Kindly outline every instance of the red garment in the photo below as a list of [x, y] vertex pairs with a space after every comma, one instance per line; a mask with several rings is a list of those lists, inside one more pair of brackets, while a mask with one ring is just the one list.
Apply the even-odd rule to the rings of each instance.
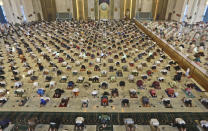
[[174, 94], [174, 89], [170, 88], [168, 88], [167, 91], [169, 95], [172, 94]]
[[108, 102], [107, 98], [103, 98], [102, 101], [102, 103], [107, 103]]
[[143, 81], [142, 80], [138, 80], [137, 82], [137, 86], [142, 86], [143, 85]]
[[151, 90], [150, 93], [152, 94], [156, 94], [156, 91], [155, 90]]
[[147, 73], [147, 75], [151, 75], [152, 73], [152, 71], [148, 70]]

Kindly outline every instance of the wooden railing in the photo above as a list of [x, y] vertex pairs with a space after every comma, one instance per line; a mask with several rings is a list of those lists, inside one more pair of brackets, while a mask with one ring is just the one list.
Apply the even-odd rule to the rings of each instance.
[[159, 47], [161, 47], [165, 52], [167, 54], [174, 60], [185, 70], [190, 69], [190, 73], [191, 77], [207, 91], [208, 91], [208, 75], [204, 69], [200, 67], [194, 62], [188, 58], [183, 54], [177, 50], [172, 46], [151, 31], [143, 26], [139, 21], [135, 20], [135, 24], [145, 33], [155, 41]]

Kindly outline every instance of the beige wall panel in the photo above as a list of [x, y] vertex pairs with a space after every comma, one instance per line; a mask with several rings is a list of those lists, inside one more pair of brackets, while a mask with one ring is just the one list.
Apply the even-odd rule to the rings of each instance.
[[120, 19], [121, 8], [120, 10], [120, 8], [121, 0], [114, 0], [114, 19]]

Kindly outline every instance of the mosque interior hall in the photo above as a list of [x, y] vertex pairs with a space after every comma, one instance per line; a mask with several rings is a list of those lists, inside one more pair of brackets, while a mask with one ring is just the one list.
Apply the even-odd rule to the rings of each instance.
[[0, 0], [0, 131], [208, 131], [208, 0]]

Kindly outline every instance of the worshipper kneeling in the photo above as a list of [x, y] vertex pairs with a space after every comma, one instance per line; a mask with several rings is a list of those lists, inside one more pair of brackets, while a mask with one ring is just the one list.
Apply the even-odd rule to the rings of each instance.
[[82, 83], [84, 81], [85, 77], [81, 76], [79, 76], [77, 80], [77, 83]]
[[116, 73], [117, 77], [123, 77], [123, 74], [121, 70], [118, 70]]
[[62, 71], [61, 70], [57, 70], [56, 75], [57, 73], [57, 77], [58, 76], [62, 74]]
[[131, 89], [129, 90], [130, 98], [138, 98], [137, 93], [135, 89]]
[[60, 98], [61, 96], [64, 92], [64, 90], [57, 88], [55, 91], [54, 96], [53, 94], [53, 98]]
[[100, 118], [99, 119], [101, 126], [99, 128], [100, 131], [105, 130], [105, 128], [107, 128], [110, 123], [109, 124], [110, 120], [110, 116], [106, 115], [102, 115], [98, 117]]
[[64, 59], [61, 57], [58, 58], [58, 63], [60, 63], [64, 62]]
[[85, 65], [81, 65], [81, 67], [80, 71], [85, 71], [86, 69]]
[[139, 74], [137, 70], [133, 70], [132, 73], [132, 75], [137, 76], [139, 75], [137, 74]]
[[176, 118], [175, 120], [175, 124], [179, 130], [180, 131], [186, 131], [186, 122], [181, 118]]
[[65, 97], [67, 98], [62, 98], [60, 103], [59, 106], [60, 107], [67, 107], [69, 101], [69, 97]]
[[46, 77], [45, 75], [45, 80], [46, 82], [50, 82], [52, 79], [52, 77], [47, 75]]
[[153, 72], [151, 70], [147, 70], [146, 72], [148, 76], [152, 76]]
[[113, 83], [114, 82], [116, 82], [116, 76], [111, 76], [107, 79], [111, 80], [109, 81]]
[[165, 91], [169, 97], [176, 97], [175, 92], [173, 88], [169, 88], [165, 90]]
[[121, 61], [122, 63], [126, 63], [126, 59], [124, 58], [122, 58]]
[[87, 108], [89, 103], [89, 99], [87, 98], [85, 98], [81, 100], [82, 104], [82, 108]]
[[11, 123], [11, 121], [7, 119], [5, 120], [0, 121], [0, 130], [3, 131], [5, 130], [3, 129], [7, 130], [4, 128], [7, 128]]
[[172, 106], [170, 102], [170, 99], [168, 98], [163, 98], [162, 101], [165, 107], [168, 108], [172, 108]]
[[97, 65], [95, 65], [94, 70], [95, 71], [100, 71], [100, 67]]
[[95, 98], [97, 96], [98, 92], [96, 89], [94, 89], [91, 94], [93, 94], [91, 95]]
[[158, 81], [161, 82], [162, 82], [166, 79], [163, 77], [158, 77]]
[[29, 98], [24, 97], [19, 101], [18, 106], [24, 106], [28, 100]]
[[160, 84], [158, 81], [154, 81], [152, 84], [152, 87], [156, 89], [161, 89]]
[[40, 100], [40, 107], [45, 106], [50, 100], [50, 98], [48, 97], [41, 97]]
[[176, 82], [174, 81], [172, 81], [168, 83], [171, 88], [176, 88]]
[[39, 96], [43, 96], [45, 94], [45, 90], [43, 88], [39, 88], [37, 91], [37, 93]]
[[67, 89], [73, 89], [75, 85], [73, 81], [69, 81], [68, 84]]
[[129, 64], [130, 67], [133, 67], [134, 65], [134, 61], [131, 61]]
[[0, 106], [2, 106], [7, 102], [7, 98], [5, 97], [1, 97], [0, 100]]
[[6, 86], [6, 82], [5, 81], [1, 81], [0, 83], [0, 87], [5, 87]]
[[120, 87], [125, 87], [125, 81], [120, 81], [119, 84]]
[[1, 81], [5, 80], [5, 76], [0, 76], [0, 81]]
[[132, 74], [128, 75], [128, 79], [130, 83], [134, 83], [134, 75], [130, 75]]
[[60, 81], [61, 83], [65, 83], [66, 82], [68, 77], [66, 76], [62, 76]]
[[164, 69], [160, 71], [163, 75], [167, 75], [168, 71], [169, 70]]
[[50, 122], [49, 131], [58, 131], [59, 125], [60, 125], [60, 121], [56, 119], [51, 121]]
[[94, 83], [99, 83], [99, 77], [98, 76], [94, 76], [91, 78], [89, 78], [89, 81], [92, 81]]
[[183, 98], [183, 101], [186, 107], [192, 107], [192, 99], [190, 98]]
[[6, 89], [2, 88], [0, 90], [0, 97], [2, 97], [6, 95], [7, 91]]
[[175, 75], [173, 80], [176, 81], [180, 82], [181, 80], [182, 75], [181, 74], [177, 74]]
[[105, 82], [100, 83], [102, 84], [98, 86], [103, 89], [107, 89], [108, 87], [108, 83], [104, 81]]
[[158, 131], [159, 125], [159, 121], [156, 119], [153, 118], [150, 120], [150, 124], [151, 130]]
[[49, 86], [50, 88], [54, 88], [56, 84], [56, 82], [54, 81], [50, 81]]
[[82, 117], [77, 117], [75, 121], [75, 130], [79, 130], [80, 131], [84, 130], [85, 127], [84, 122], [84, 118]]
[[114, 70], [115, 70], [113, 66], [109, 66], [109, 72], [114, 72]]
[[152, 89], [150, 91], [150, 95], [153, 97], [157, 97], [156, 92], [156, 90]]
[[208, 130], [208, 121], [206, 120], [201, 120], [200, 123], [201, 127], [206, 131]]
[[122, 107], [129, 107], [130, 105], [129, 100], [127, 98], [123, 98], [125, 99], [122, 99], [121, 104]]
[[193, 89], [189, 88], [185, 88], [184, 93], [185, 91], [185, 93], [188, 97], [192, 97], [193, 99], [194, 96], [191, 91]]
[[62, 67], [66, 67], [68, 63], [67, 62], [63, 62], [62, 65]]
[[142, 79], [145, 80], [149, 77], [146, 75], [141, 75]]
[[80, 91], [79, 88], [76, 88], [72, 89], [72, 91], [75, 97], [77, 97], [78, 96]]
[[111, 90], [111, 96], [114, 97], [118, 97], [119, 95], [118, 89], [116, 88], [115, 88]]
[[137, 83], [136, 83], [138, 88], [140, 89], [144, 89], [143, 81], [142, 80], [138, 80]]
[[15, 82], [14, 86], [15, 88], [19, 88], [22, 87], [23, 83], [22, 85], [22, 82], [18, 81], [16, 82]]
[[149, 98], [147, 96], [143, 96], [142, 98], [142, 102], [144, 107], [150, 107]]
[[14, 94], [18, 95], [16, 96], [18, 97], [22, 97], [22, 96], [24, 93], [24, 89], [20, 88], [19, 88], [15, 90]]
[[73, 70], [72, 73], [73, 75], [77, 75], [78, 73], [78, 71], [77, 70]]
[[106, 70], [102, 70], [101, 73], [101, 77], [107, 77], [107, 71]]
[[129, 66], [125, 65], [123, 67], [122, 65], [122, 70], [127, 72], [128, 71], [128, 67]]
[[208, 98], [203, 98], [200, 100], [203, 105], [207, 108], [208, 108]]
[[108, 97], [105, 95], [101, 97], [101, 106], [108, 106]]
[[125, 117], [124, 122], [126, 129], [126, 131], [135, 131], [136, 129], [135, 125], [134, 124], [134, 120], [131, 118], [126, 118]]
[[86, 89], [90, 87], [91, 87], [91, 86], [90, 82], [87, 82], [87, 81], [83, 83], [83, 87]]

